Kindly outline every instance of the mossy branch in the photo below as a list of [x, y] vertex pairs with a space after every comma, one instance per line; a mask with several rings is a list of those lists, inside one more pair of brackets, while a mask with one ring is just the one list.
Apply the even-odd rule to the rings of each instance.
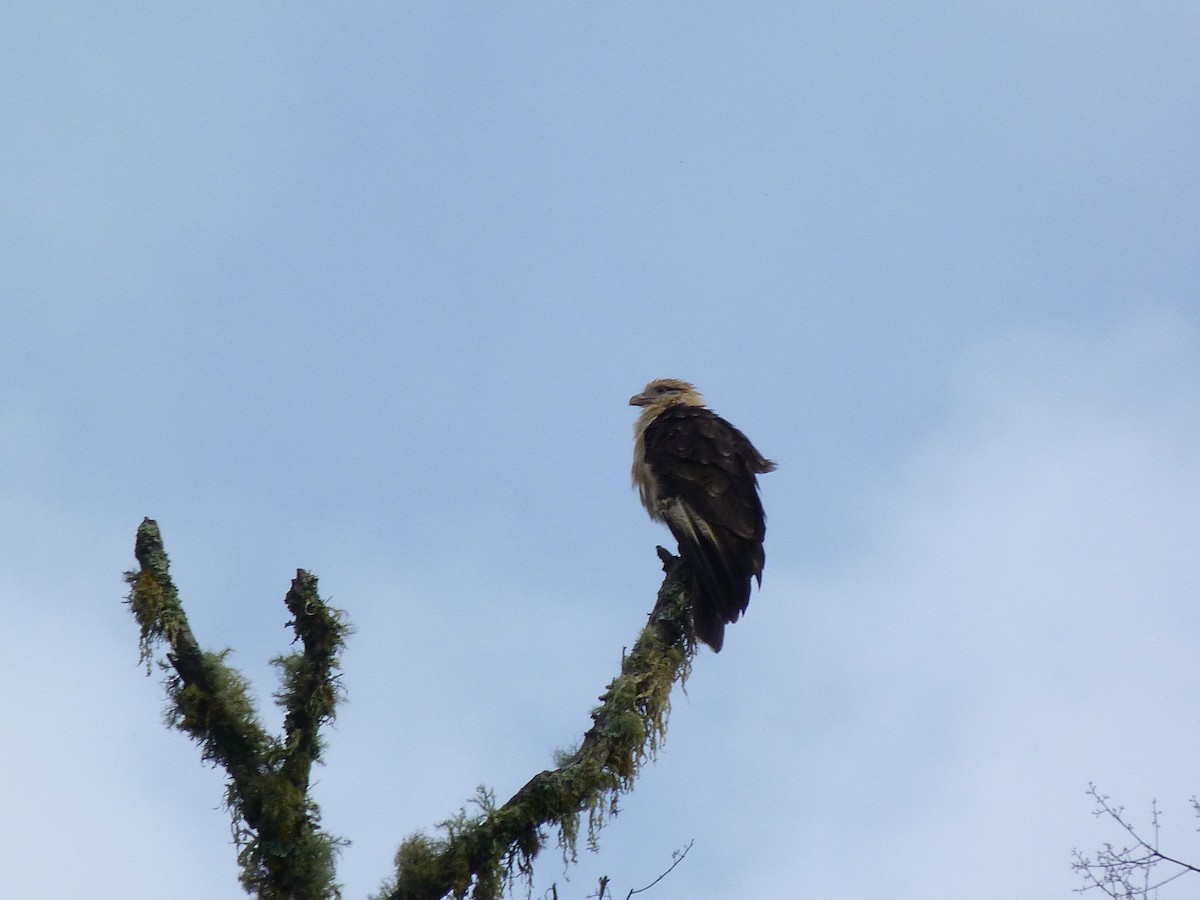
[[592, 716], [593, 722], [578, 750], [554, 769], [537, 774], [504, 804], [496, 808], [491, 794], [481, 788], [473, 802], [481, 811], [472, 818], [465, 811], [442, 825], [445, 835], [437, 840], [419, 833], [404, 841], [396, 855], [397, 876], [376, 895], [376, 900], [440, 900], [445, 897], [496, 900], [516, 875], [530, 876], [534, 858], [545, 844], [544, 826], [556, 827], [565, 856], [573, 860], [582, 816], [588, 814], [588, 842], [594, 846], [596, 834], [608, 814], [615, 811], [619, 795], [630, 790], [642, 763], [654, 756], [666, 732], [670, 690], [675, 682], [686, 679], [695, 650], [688, 618], [688, 604], [682, 581], [676, 577], [678, 559], [659, 547], [666, 574], [648, 623], [622, 663], [621, 674], [609, 684]]
[[317, 578], [299, 569], [285, 600], [294, 618], [291, 624], [303, 650], [274, 660], [282, 672], [283, 686], [275, 697], [286, 712], [283, 739], [271, 735], [261, 725], [245, 678], [225, 662], [226, 653], [203, 651], [194, 637], [169, 572], [169, 562], [157, 524], [146, 518], [138, 529], [135, 551], [140, 570], [125, 573], [131, 588], [127, 601], [139, 624], [141, 658], [148, 666], [160, 641], [168, 647], [162, 667], [167, 670], [168, 721], [202, 746], [204, 759], [224, 768], [229, 777], [225, 801], [231, 813], [245, 890], [263, 900], [324, 900], [341, 896], [334, 879], [334, 858], [341, 841], [319, 830], [319, 808], [308, 796], [311, 766], [321, 758], [320, 726], [333, 719], [339, 698], [338, 657], [349, 629], [340, 612], [325, 604], [317, 593]]
[[[334, 879], [334, 860], [341, 841], [319, 830], [319, 810], [308, 795], [312, 765], [321, 759], [320, 727], [332, 719], [341, 696], [338, 658], [349, 630], [341, 613], [319, 598], [316, 577], [300, 569], [285, 598], [300, 650], [272, 661], [281, 669], [282, 686], [274, 697], [285, 711], [283, 736], [270, 735], [261, 725], [245, 678], [225, 662], [226, 653], [202, 651], [192, 632], [169, 571], [169, 563], [157, 524], [148, 518], [139, 526], [135, 551], [140, 569], [125, 574], [131, 588], [127, 601], [141, 628], [140, 655], [148, 669], [158, 644], [166, 643], [168, 721], [201, 744], [204, 758], [225, 769], [229, 778], [226, 792], [246, 890], [261, 900], [324, 900], [341, 896]], [[655, 755], [665, 735], [672, 685], [686, 679], [696, 649], [678, 559], [659, 547], [666, 575], [648, 622], [592, 714], [593, 723], [575, 752], [560, 759], [558, 767], [537, 774], [505, 803], [497, 807], [493, 794], [481, 787], [473, 801], [479, 812], [470, 817], [465, 810], [441, 825], [444, 834], [436, 839], [419, 833], [404, 841], [396, 855], [396, 874], [377, 895], [380, 900], [440, 900], [447, 897], [496, 900], [518, 875], [531, 876], [534, 859], [545, 845], [547, 828], [556, 828], [565, 859], [573, 860], [585, 812], [587, 842], [594, 847], [598, 830], [632, 786], [641, 766]]]

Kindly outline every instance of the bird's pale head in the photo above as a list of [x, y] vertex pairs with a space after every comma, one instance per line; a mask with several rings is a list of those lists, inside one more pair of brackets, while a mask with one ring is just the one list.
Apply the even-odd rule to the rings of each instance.
[[654, 379], [639, 393], [630, 398], [629, 404], [633, 406], [646, 407], [664, 407], [677, 405], [704, 406], [704, 401], [698, 391], [688, 382], [680, 379]]

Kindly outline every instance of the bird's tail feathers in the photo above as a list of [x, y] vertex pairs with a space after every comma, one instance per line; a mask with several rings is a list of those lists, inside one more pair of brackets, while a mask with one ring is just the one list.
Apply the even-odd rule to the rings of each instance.
[[696, 638], [709, 645], [716, 653], [722, 648], [725, 625], [736, 621], [747, 608], [749, 601], [751, 573], [742, 571], [723, 549], [721, 541], [706, 527], [696, 528], [692, 522], [669, 522], [678, 542], [681, 555], [688, 567], [693, 625]]

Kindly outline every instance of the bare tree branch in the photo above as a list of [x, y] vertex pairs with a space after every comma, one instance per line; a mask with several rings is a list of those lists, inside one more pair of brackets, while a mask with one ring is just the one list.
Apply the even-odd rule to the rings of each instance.
[[[1159, 813], [1156, 801], [1151, 803], [1151, 826], [1155, 835], [1153, 843], [1147, 842], [1125, 817], [1124, 808], [1112, 805], [1108, 796], [1100, 793], [1094, 784], [1089, 784], [1088, 794], [1096, 803], [1095, 816], [1108, 819], [1115, 823], [1132, 839], [1132, 843], [1120, 847], [1106, 842], [1093, 858], [1085, 856], [1078, 850], [1073, 851], [1072, 868], [1082, 876], [1084, 883], [1076, 892], [1081, 893], [1095, 889], [1116, 900], [1148, 900], [1158, 889], [1184, 875], [1191, 873], [1200, 873], [1200, 868], [1165, 854], [1158, 849]], [[1155, 878], [1155, 871], [1162, 865], [1173, 867], [1170, 874], [1161, 878]]]
[[638, 889], [631, 889], [625, 898], [628, 900], [635, 895], [649, 890], [659, 883], [679, 865], [687, 855], [693, 845], [694, 840], [688, 842], [682, 851], [677, 850], [672, 853], [672, 862], [670, 866], [656, 878], [646, 886]]

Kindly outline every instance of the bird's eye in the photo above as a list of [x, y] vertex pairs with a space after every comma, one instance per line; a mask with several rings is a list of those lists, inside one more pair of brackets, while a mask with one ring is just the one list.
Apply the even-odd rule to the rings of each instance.
[[662, 394], [670, 392], [672, 389], [671, 387], [664, 385], [660, 385], [654, 390], [658, 394]]

